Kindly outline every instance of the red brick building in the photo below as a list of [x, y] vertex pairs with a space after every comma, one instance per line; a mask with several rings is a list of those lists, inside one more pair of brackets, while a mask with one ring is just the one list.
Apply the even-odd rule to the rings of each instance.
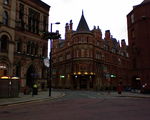
[[150, 42], [150, 4], [150, 0], [144, 0], [142, 3], [136, 6], [134, 6], [132, 11], [127, 15], [128, 27], [128, 34], [130, 50], [130, 54], [132, 62], [132, 83], [133, 87], [138, 88], [145, 84], [150, 85], [150, 46], [149, 48]]
[[66, 23], [65, 32], [66, 30], [65, 36], [65, 40], [54, 40], [53, 42], [52, 53], [52, 61], [53, 59], [52, 68], [52, 87], [59, 88], [83, 89], [103, 89], [109, 87], [113, 87], [115, 88], [119, 82], [122, 82], [124, 86], [126, 86], [130, 85], [129, 78], [129, 70], [130, 64], [127, 50], [127, 46], [125, 40], [121, 40], [121, 47], [119, 42], [114, 37], [113, 39], [109, 30], [106, 30], [104, 40], [102, 37], [102, 33], [99, 27], [94, 27], [93, 30], [90, 30], [86, 21], [83, 12], [80, 21], [76, 30], [74, 32], [73, 28], [73, 24], [71, 19], [70, 23]]

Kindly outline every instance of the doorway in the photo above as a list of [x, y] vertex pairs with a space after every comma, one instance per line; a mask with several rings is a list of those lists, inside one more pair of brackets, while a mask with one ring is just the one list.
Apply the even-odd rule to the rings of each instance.
[[35, 67], [32, 65], [31, 64], [27, 71], [26, 82], [26, 86], [29, 86], [27, 87], [32, 88], [33, 85], [36, 81], [36, 74], [37, 76], [36, 72]]
[[139, 76], [133, 76], [132, 81], [132, 88], [135, 89], [140, 89], [141, 87], [141, 80]]

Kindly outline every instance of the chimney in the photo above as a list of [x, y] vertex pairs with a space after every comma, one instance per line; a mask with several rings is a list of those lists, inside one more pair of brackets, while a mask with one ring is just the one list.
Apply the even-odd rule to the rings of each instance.
[[70, 30], [72, 30], [73, 26], [72, 20], [70, 20]]
[[111, 37], [110, 30], [106, 30], [105, 33], [105, 38], [106, 40], [110, 40]]
[[126, 44], [125, 39], [122, 39], [121, 41], [121, 45], [122, 47], [126, 47]]
[[65, 31], [68, 32], [69, 28], [68, 22], [67, 24], [66, 22]]

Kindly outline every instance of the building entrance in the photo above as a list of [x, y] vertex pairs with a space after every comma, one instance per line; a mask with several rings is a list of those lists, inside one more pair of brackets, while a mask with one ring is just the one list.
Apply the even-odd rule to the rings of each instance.
[[135, 89], [141, 89], [141, 78], [138, 76], [134, 76], [132, 79], [132, 88]]
[[92, 89], [93, 87], [94, 81], [94, 77], [90, 75], [76, 75], [74, 76], [73, 85], [75, 89]]
[[90, 81], [85, 77], [81, 77], [80, 80], [80, 88], [83, 89], [87, 89], [88, 85], [88, 81]]

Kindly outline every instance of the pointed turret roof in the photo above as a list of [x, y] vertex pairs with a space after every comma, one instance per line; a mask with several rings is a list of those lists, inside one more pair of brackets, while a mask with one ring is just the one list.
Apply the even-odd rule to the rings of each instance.
[[79, 32], [89, 32], [90, 31], [87, 23], [85, 19], [83, 11], [82, 10], [82, 15], [78, 25], [77, 30]]

